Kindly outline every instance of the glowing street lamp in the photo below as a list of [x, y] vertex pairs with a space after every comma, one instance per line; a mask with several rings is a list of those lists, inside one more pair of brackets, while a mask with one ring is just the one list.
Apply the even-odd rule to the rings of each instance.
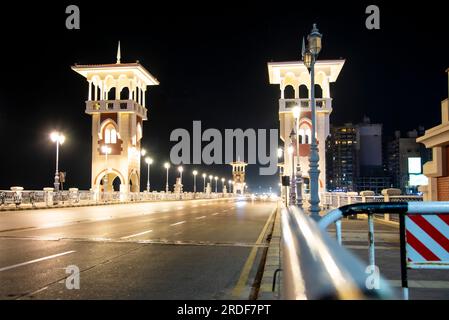
[[191, 173], [193, 173], [194, 181], [194, 193], [196, 193], [196, 177], [198, 173], [198, 172], [199, 171], [195, 170]]
[[142, 157], [144, 157], [146, 154], [146, 150], [142, 148], [140, 152]]
[[206, 180], [207, 174], [205, 173], [202, 174], [203, 180], [203, 192], [206, 192]]
[[225, 178], [221, 178], [222, 186], [222, 192], [224, 192], [224, 188]]
[[213, 175], [209, 175], [209, 180], [211, 191], [212, 189], [212, 183]]
[[164, 167], [166, 170], [166, 190], [165, 190], [167, 194], [169, 191], [169, 183], [168, 185], [169, 172], [170, 164], [167, 162], [164, 163]]
[[229, 192], [232, 193], [232, 180], [228, 180], [228, 182]]
[[215, 181], [215, 193], [217, 193], [217, 186], [218, 176], [216, 176], [214, 177]]
[[178, 171], [180, 174], [180, 182], [182, 185], [182, 181], [183, 167], [181, 166], [178, 167]]
[[146, 156], [145, 161], [147, 165], [147, 192], [150, 192], [150, 165], [153, 164], [153, 159], [149, 157], [147, 157]]
[[59, 146], [63, 144], [65, 140], [65, 136], [61, 133], [57, 132], [52, 132], [50, 135], [50, 140], [51, 138], [52, 142], [56, 143], [56, 167], [54, 181], [54, 187], [55, 191], [59, 191], [59, 187], [60, 183], [59, 178]]

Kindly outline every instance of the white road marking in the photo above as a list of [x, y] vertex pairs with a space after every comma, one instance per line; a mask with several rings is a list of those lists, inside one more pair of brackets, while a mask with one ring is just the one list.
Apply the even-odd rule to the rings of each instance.
[[219, 212], [216, 212], [212, 214], [214, 216], [220, 214]]
[[174, 223], [169, 226], [174, 226], [186, 223], [186, 221], [179, 221], [181, 222]]
[[154, 230], [148, 230], [143, 232], [142, 232], [135, 234], [134, 234], [127, 236], [121, 237], [121, 239], [128, 239], [134, 237], [135, 237], [149, 233], [153, 231]]
[[42, 261], [52, 259], [61, 256], [77, 252], [72, 250], [73, 251], [68, 251], [61, 253], [45, 257], [37, 259], [32, 260], [25, 262], [9, 266], [6, 267], [0, 268], [0, 272], [23, 266], [35, 263]]
[[202, 216], [200, 217], [194, 218], [198, 220], [206, 218], [206, 216]]

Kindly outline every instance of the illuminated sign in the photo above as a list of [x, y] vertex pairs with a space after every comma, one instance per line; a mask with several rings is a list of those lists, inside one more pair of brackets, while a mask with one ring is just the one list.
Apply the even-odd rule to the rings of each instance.
[[411, 186], [415, 186], [428, 185], [428, 179], [425, 175], [421, 174], [411, 174], [410, 176], [409, 185]]
[[409, 157], [408, 160], [408, 173], [411, 174], [421, 174], [421, 158], [419, 157]]

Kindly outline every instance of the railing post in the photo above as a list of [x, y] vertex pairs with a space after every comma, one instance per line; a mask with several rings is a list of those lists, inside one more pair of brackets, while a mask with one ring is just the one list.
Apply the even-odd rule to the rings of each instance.
[[45, 187], [47, 188], [43, 188], [44, 193], [44, 197], [46, 206], [52, 206], [53, 204], [53, 194], [54, 188], [52, 187]]
[[13, 197], [14, 203], [16, 206], [17, 208], [22, 202], [22, 193], [24, 189], [23, 187], [15, 186], [13, 187], [11, 187], [10, 190], [14, 192]]
[[[387, 189], [383, 189], [381, 192], [381, 193], [384, 197], [384, 202], [390, 202], [390, 196], [400, 195], [402, 190], [393, 188], [389, 188]], [[389, 213], [385, 213], [384, 216], [384, 220], [386, 221], [390, 221], [390, 215]]]

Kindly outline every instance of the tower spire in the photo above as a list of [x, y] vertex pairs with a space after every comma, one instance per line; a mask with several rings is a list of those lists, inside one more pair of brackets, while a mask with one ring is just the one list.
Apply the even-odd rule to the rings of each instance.
[[115, 63], [119, 64], [122, 62], [120, 62], [121, 58], [121, 54], [120, 41], [118, 43], [117, 55], [116, 59], [117, 57], [117, 62]]

